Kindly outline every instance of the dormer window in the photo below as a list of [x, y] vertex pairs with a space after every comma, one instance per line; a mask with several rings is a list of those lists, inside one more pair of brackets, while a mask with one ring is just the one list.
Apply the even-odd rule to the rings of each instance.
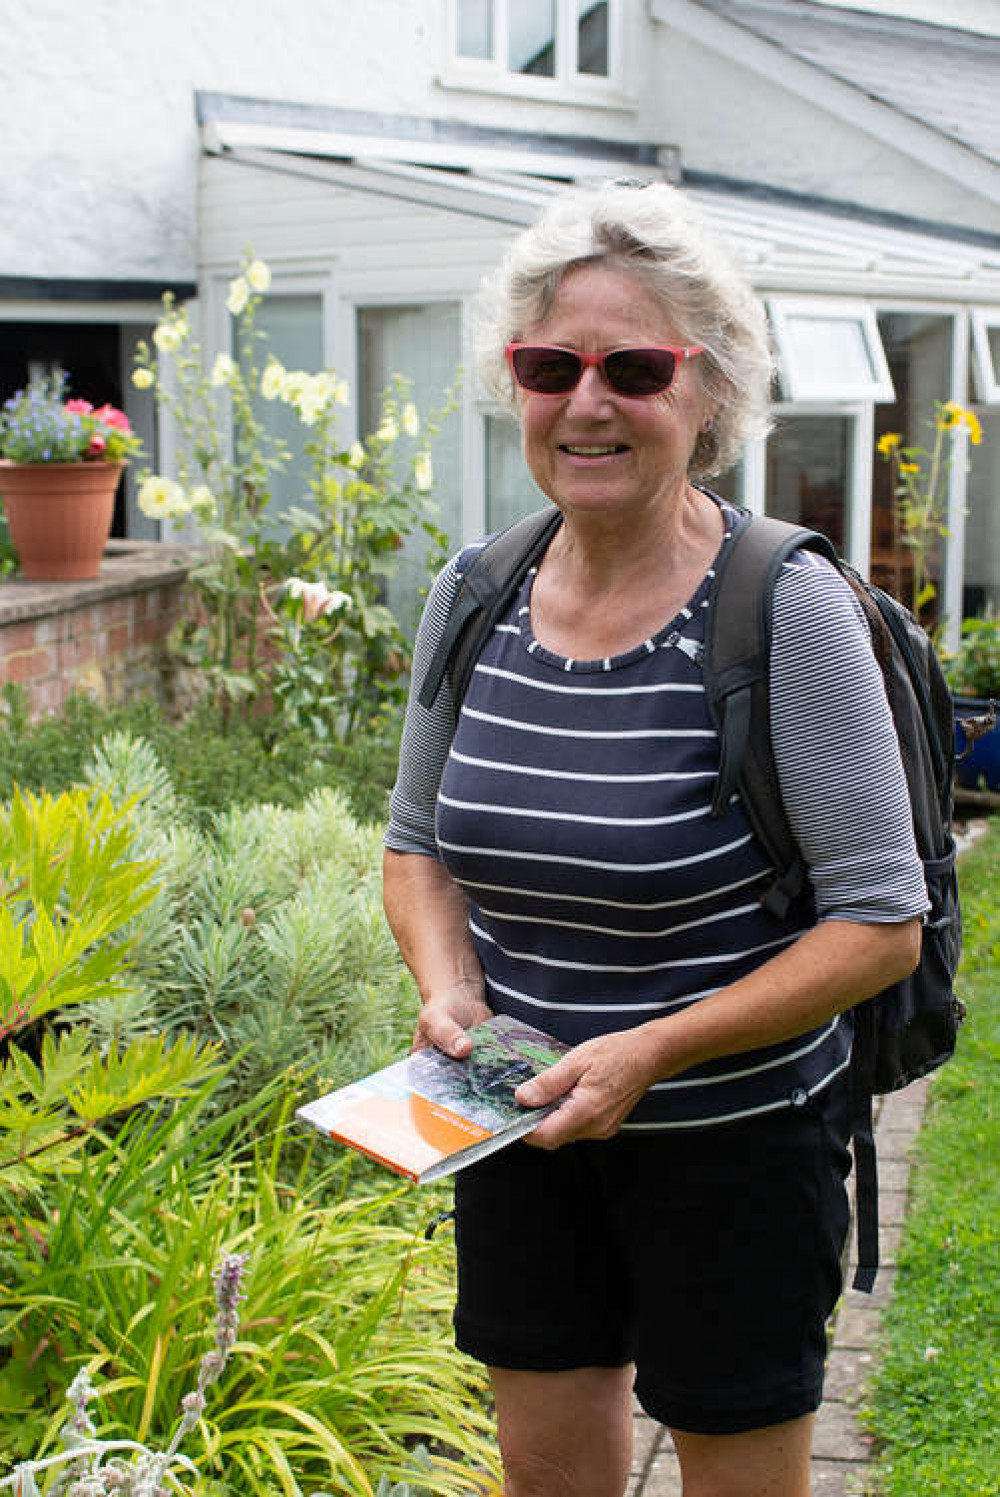
[[452, 53], [456, 63], [495, 77], [534, 79], [572, 85], [584, 80], [613, 81], [619, 71], [617, 52], [620, 0], [451, 0], [453, 27]]

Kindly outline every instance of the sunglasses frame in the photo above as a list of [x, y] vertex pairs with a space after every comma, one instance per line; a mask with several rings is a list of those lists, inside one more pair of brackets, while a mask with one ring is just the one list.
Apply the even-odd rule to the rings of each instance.
[[[567, 346], [512, 341], [505, 347], [505, 354], [515, 385], [531, 394], [547, 397], [564, 397], [572, 393], [578, 386], [586, 369], [590, 367], [598, 368], [605, 383], [615, 394], [627, 399], [648, 399], [669, 389], [676, 377], [679, 366], [687, 360], [706, 351], [703, 345], [684, 346], [647, 344], [611, 349], [601, 353], [592, 354]], [[622, 391], [607, 374], [606, 360], [614, 355], [645, 352], [666, 352], [674, 356], [675, 364], [669, 380], [657, 389], [639, 394]], [[533, 349], [573, 355], [579, 362], [579, 371], [573, 383], [566, 388], [556, 391], [542, 391], [523, 384], [518, 378], [515, 363], [515, 354], [522, 349]]]

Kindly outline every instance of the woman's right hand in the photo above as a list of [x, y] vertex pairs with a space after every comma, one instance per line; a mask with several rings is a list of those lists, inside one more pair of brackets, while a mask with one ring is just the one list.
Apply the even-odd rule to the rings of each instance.
[[466, 979], [450, 988], [432, 995], [423, 1003], [416, 1027], [412, 1047], [414, 1051], [433, 1046], [455, 1059], [466, 1058], [473, 1046], [466, 1031], [492, 1017], [492, 1012], [485, 1001], [484, 986], [481, 977], [477, 980]]

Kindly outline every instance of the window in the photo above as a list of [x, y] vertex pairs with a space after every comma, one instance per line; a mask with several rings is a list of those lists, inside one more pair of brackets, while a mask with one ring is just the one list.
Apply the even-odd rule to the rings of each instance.
[[[398, 373], [411, 382], [413, 400], [422, 417], [442, 408], [446, 391], [453, 385], [460, 361], [461, 343], [460, 305], [454, 302], [433, 302], [421, 304], [360, 307], [357, 313], [359, 428], [365, 433], [377, 428], [380, 417], [380, 396]], [[461, 425], [458, 413], [452, 413], [444, 422], [431, 450], [434, 477], [433, 498], [440, 511], [435, 521], [447, 533], [452, 551], [461, 543]], [[421, 532], [411, 536], [399, 554], [399, 570], [388, 580], [387, 601], [404, 627], [412, 631], [418, 621], [422, 604], [421, 591], [427, 582], [425, 563], [429, 542]], [[396, 448], [402, 461], [409, 460], [413, 440], [401, 435]]]
[[496, 75], [568, 82], [583, 79], [610, 80], [617, 73], [615, 23], [619, 0], [453, 0], [453, 53], [458, 60]]
[[891, 401], [895, 396], [873, 309], [860, 303], [785, 298], [770, 300], [769, 309], [779, 357], [780, 378], [785, 397], [795, 401], [867, 400]]
[[511, 418], [498, 413], [485, 415], [485, 455], [486, 529], [488, 533], [503, 529], [522, 516], [541, 508], [546, 501], [535, 485], [524, 461], [519, 427]]
[[775, 430], [768, 439], [766, 453], [766, 506], [768, 514], [795, 524], [817, 529], [827, 535], [843, 555], [847, 549], [847, 523], [851, 452], [851, 418], [847, 415], [824, 414], [793, 416], [786, 415], [780, 418]]
[[977, 396], [981, 402], [987, 404], [1000, 404], [1000, 313], [995, 310], [974, 309], [972, 315], [974, 367]]
[[[278, 359], [286, 369], [316, 371], [324, 368], [323, 303], [320, 293], [284, 294], [277, 291], [262, 301], [257, 313], [257, 329], [267, 337], [263, 346]], [[304, 451], [307, 434], [293, 409], [280, 401], [267, 401], [258, 393], [253, 400], [254, 415], [268, 433], [285, 444], [291, 453], [290, 463], [272, 473], [269, 513], [275, 518], [293, 505], [308, 505], [307, 490], [309, 464]], [[276, 535], [287, 533], [287, 527], [273, 522]], [[239, 352], [234, 344], [231, 351], [235, 357]]]

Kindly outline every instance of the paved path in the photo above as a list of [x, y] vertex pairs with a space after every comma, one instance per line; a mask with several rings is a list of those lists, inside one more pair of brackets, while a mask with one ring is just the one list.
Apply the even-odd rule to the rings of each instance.
[[[870, 1456], [870, 1438], [860, 1426], [856, 1413], [876, 1351], [881, 1312], [891, 1295], [895, 1274], [895, 1255], [901, 1235], [907, 1198], [911, 1151], [921, 1123], [926, 1102], [927, 1082], [918, 1083], [878, 1101], [876, 1132], [880, 1189], [879, 1201], [881, 1266], [873, 1296], [846, 1289], [831, 1326], [831, 1349], [827, 1371], [826, 1398], [817, 1419], [812, 1468], [813, 1497], [849, 1497], [863, 1491], [865, 1470]], [[668, 1433], [636, 1408], [634, 1467], [627, 1497], [682, 1497], [677, 1460]], [[853, 1277], [853, 1224], [848, 1246], [851, 1254], [846, 1279]]]

